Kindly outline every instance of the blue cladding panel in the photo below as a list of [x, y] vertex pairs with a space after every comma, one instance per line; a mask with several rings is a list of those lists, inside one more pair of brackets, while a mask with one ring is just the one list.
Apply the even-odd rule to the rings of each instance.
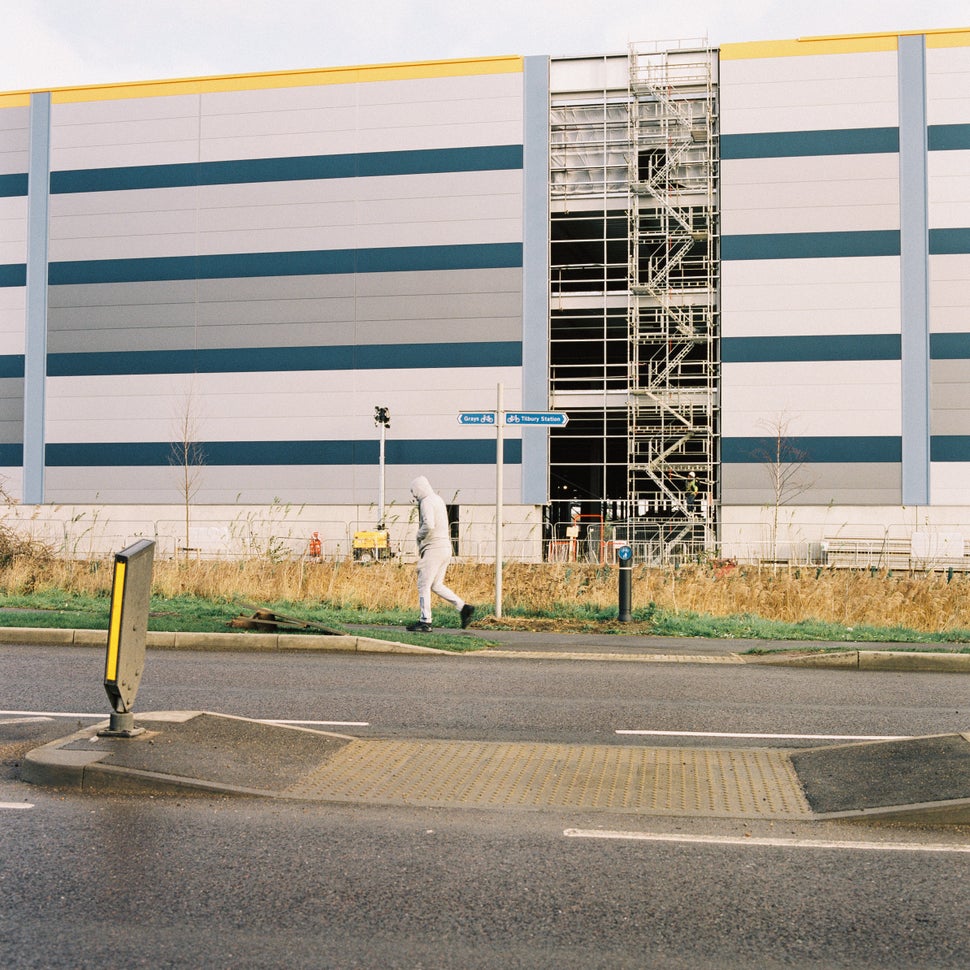
[[[199, 464], [207, 466], [286, 465], [379, 465], [379, 446], [376, 441], [312, 441], [200, 442], [195, 446], [200, 457]], [[175, 442], [119, 442], [115, 443], [50, 443], [46, 449], [46, 464], [51, 467], [84, 467], [171, 466], [178, 447]], [[387, 464], [401, 465], [420, 464], [490, 464], [495, 462], [496, 445], [494, 439], [464, 439], [387, 441], [385, 459]], [[503, 441], [503, 460], [510, 464], [521, 464], [521, 440], [507, 439]], [[4, 454], [20, 446], [0, 446], [0, 464]]]
[[21, 444], [12, 443], [8, 444], [0, 444], [0, 467], [14, 467], [21, 466], [23, 462], [23, 447]]
[[931, 461], [942, 462], [970, 462], [970, 436], [932, 436], [930, 440], [930, 455]]
[[522, 168], [523, 150], [520, 145], [418, 150], [322, 156], [311, 156], [119, 167], [98, 169], [57, 171], [51, 174], [51, 193], [60, 194], [148, 189], [209, 185], [386, 176], [517, 169]]
[[[832, 437], [807, 436], [786, 438], [784, 443], [792, 456], [787, 460], [807, 464], [841, 462], [861, 462], [898, 463], [901, 459], [901, 439], [896, 436]], [[773, 436], [726, 437], [722, 441], [722, 463], [763, 464], [776, 453], [777, 439]]]
[[941, 360], [954, 359], [970, 359], [970, 333], [932, 333], [930, 337], [930, 353], [931, 359]]
[[970, 228], [946, 228], [942, 229], [929, 229], [929, 252], [933, 255], [949, 255], [970, 253]]
[[26, 264], [0, 264], [0, 287], [22, 287], [26, 285]]
[[16, 173], [14, 174], [0, 174], [0, 197], [21, 197], [28, 195], [28, 175], [25, 173]]
[[890, 360], [900, 360], [901, 342], [899, 334], [885, 334], [863, 335], [847, 335], [772, 337], [732, 337], [722, 339], [722, 361], [726, 363], [742, 363], [788, 361]]
[[927, 130], [928, 140], [929, 151], [966, 150], [970, 149], [970, 124], [948, 124], [946, 125], [930, 125]]
[[272, 347], [266, 348], [50, 354], [48, 358], [48, 376], [55, 377], [193, 373], [256, 373], [306, 371], [382, 370], [386, 369], [520, 366], [522, 354], [521, 342], [496, 343], [415, 344], [303, 347]]
[[51, 262], [49, 273], [49, 285], [140, 282], [172, 280], [248, 278], [259, 277], [317, 275], [519, 267], [522, 263], [522, 243], [495, 243], [446, 246], [406, 247], [375, 249], [233, 254]]
[[721, 253], [723, 260], [762, 260], [775, 259], [898, 256], [900, 252], [900, 234], [898, 230], [871, 230], [865, 231], [749, 234], [745, 235], [729, 235], [722, 238]]
[[898, 129], [891, 127], [874, 128], [778, 132], [722, 135], [720, 139], [721, 160], [818, 156], [855, 154], [896, 153], [899, 147]]
[[21, 354], [14, 354], [10, 355], [0, 355], [0, 379], [5, 378], [23, 378], [25, 373], [25, 356]]

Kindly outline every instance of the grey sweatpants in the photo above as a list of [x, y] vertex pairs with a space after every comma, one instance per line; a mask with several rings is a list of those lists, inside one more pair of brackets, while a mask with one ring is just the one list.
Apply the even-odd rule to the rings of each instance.
[[417, 581], [421, 622], [432, 624], [431, 595], [433, 592], [460, 611], [466, 603], [458, 595], [445, 585], [444, 580], [447, 568], [451, 561], [452, 556], [449, 548], [429, 548], [422, 553], [417, 567]]

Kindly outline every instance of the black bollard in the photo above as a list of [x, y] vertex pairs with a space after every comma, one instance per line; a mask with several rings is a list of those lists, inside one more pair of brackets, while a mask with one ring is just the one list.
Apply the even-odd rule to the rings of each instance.
[[630, 622], [632, 618], [631, 609], [632, 587], [632, 548], [628, 545], [623, 545], [617, 549], [616, 554], [619, 562], [618, 595], [618, 622]]

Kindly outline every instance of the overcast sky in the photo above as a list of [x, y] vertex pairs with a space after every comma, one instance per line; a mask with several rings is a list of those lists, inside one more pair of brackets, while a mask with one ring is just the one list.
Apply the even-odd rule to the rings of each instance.
[[0, 92], [97, 83], [477, 56], [624, 52], [629, 42], [705, 38], [713, 46], [733, 42], [850, 33], [970, 27], [968, 0], [935, 0], [921, 4], [908, 0], [571, 0], [487, 0], [475, 4], [458, 0], [0, 0], [3, 29], [0, 33]]

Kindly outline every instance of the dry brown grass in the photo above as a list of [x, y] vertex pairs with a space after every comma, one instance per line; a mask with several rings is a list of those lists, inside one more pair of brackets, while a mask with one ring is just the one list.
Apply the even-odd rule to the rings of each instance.
[[[789, 570], [750, 566], [720, 572], [704, 565], [677, 569], [634, 567], [632, 579], [633, 610], [653, 605], [666, 611], [724, 616], [746, 614], [792, 624], [809, 619], [847, 626], [899, 627], [931, 633], [970, 629], [970, 578], [957, 574], [949, 583], [945, 574], [893, 574], [807, 568]], [[397, 561], [366, 564], [324, 562], [247, 560], [243, 561], [156, 561], [153, 586], [155, 594], [167, 597], [184, 595], [262, 605], [280, 601], [316, 603], [361, 610], [415, 609], [414, 565]], [[521, 611], [541, 616], [563, 616], [579, 607], [607, 610], [617, 605], [617, 569], [585, 565], [509, 563], [503, 570], [503, 605], [508, 613]], [[14, 555], [0, 570], [0, 593], [13, 594], [54, 590], [87, 595], [105, 594], [111, 588], [111, 562], [58, 561], [42, 557]], [[447, 580], [465, 599], [485, 607], [494, 602], [494, 565], [454, 563]]]

